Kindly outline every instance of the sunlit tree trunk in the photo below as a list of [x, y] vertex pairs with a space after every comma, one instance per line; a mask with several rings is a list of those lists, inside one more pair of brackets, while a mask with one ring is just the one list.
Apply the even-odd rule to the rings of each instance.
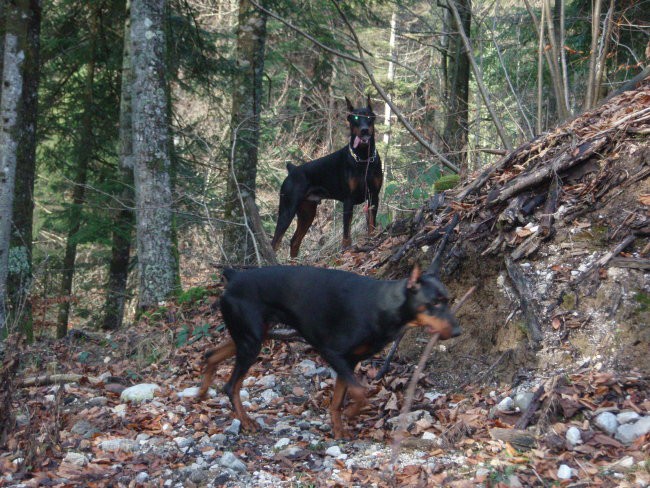
[[25, 119], [23, 98], [24, 94], [24, 74], [28, 40], [28, 22], [30, 5], [28, 0], [21, 0], [5, 4], [4, 17], [6, 21], [3, 52], [2, 91], [0, 99], [0, 336], [4, 336], [9, 330], [7, 315], [7, 283], [13, 207], [15, 192], [16, 169], [21, 140], [25, 129], [24, 124]]
[[134, 219], [132, 208], [134, 198], [132, 189], [133, 181], [133, 142], [132, 103], [131, 92], [133, 84], [133, 77], [130, 48], [130, 2], [127, 1], [127, 14], [125, 22], [121, 92], [120, 117], [120, 159], [118, 171], [118, 178], [123, 188], [119, 196], [119, 201], [123, 207], [117, 210], [114, 222], [112, 241], [112, 251], [102, 327], [106, 329], [119, 329], [122, 324], [127, 293], [127, 285], [129, 260]]
[[28, 15], [24, 20], [27, 24], [27, 41], [23, 85], [23, 95], [21, 99], [21, 128], [17, 155], [16, 178], [12, 230], [9, 255], [8, 294], [13, 316], [29, 341], [33, 339], [31, 308], [29, 294], [32, 282], [32, 252], [35, 168], [36, 158], [36, 135], [38, 90], [40, 75], [40, 44], [41, 0], [31, 0]]
[[239, 10], [237, 36], [236, 72], [233, 87], [233, 101], [231, 119], [231, 145], [232, 149], [228, 180], [224, 217], [227, 222], [224, 232], [224, 250], [228, 261], [241, 264], [255, 262], [255, 245], [246, 214], [243, 210], [243, 201], [249, 196], [255, 197], [259, 136], [259, 124], [262, 94], [262, 79], [264, 68], [264, 53], [266, 37], [266, 16], [252, 6], [248, 0], [239, 0]]
[[131, 45], [133, 76], [132, 104], [133, 116], [133, 160], [136, 207], [136, 223], [138, 266], [140, 278], [139, 291], [139, 308], [145, 309], [157, 306], [174, 292], [177, 262], [174, 255], [172, 231], [172, 206], [171, 163], [169, 139], [167, 81], [165, 75], [165, 33], [164, 26], [165, 0], [131, 0]]

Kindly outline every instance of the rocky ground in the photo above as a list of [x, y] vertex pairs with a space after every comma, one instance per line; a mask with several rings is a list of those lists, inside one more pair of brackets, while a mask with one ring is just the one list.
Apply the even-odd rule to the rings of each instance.
[[[384, 379], [373, 382], [379, 363], [364, 363], [358, 373], [373, 394], [371, 404], [348, 430], [355, 438], [344, 441], [333, 441], [327, 408], [334, 382], [331, 370], [303, 342], [270, 342], [244, 384], [242, 395], [247, 409], [263, 429], [254, 435], [241, 432], [238, 420], [233, 420], [227, 396], [212, 390], [206, 402], [195, 402], [201, 355], [210, 343], [208, 336], [223, 338], [218, 317], [208, 317], [207, 304], [194, 316], [177, 312], [185, 321], [140, 323], [140, 336], [182, 339], [185, 343], [155, 356], [139, 347], [129, 333], [111, 336], [87, 335], [56, 343], [41, 343], [22, 353], [29, 359], [24, 379], [16, 385], [13, 403], [17, 415], [0, 458], [0, 486], [391, 486], [628, 486], [649, 486], [648, 450], [650, 445], [650, 402], [647, 379], [632, 371], [622, 376], [588, 370], [529, 381], [512, 388], [469, 385], [454, 390], [441, 389], [437, 378], [430, 374], [421, 379], [407, 423], [409, 434], [400, 446], [396, 464], [392, 465], [394, 430], [413, 366], [397, 361]], [[218, 371], [215, 390], [227, 379], [231, 365], [228, 361]], [[518, 430], [515, 425], [528, 415], [527, 423]], [[446, 344], [436, 352], [445, 354]], [[187, 324], [196, 324], [188, 333]]]

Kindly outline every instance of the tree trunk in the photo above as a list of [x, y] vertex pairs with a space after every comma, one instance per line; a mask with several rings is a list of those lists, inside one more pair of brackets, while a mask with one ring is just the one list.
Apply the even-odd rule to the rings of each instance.
[[[467, 145], [469, 128], [468, 123], [468, 110], [470, 67], [468, 53], [463, 46], [463, 42], [453, 15], [447, 12], [444, 17], [446, 25], [448, 53], [445, 59], [446, 89], [448, 102], [444, 132], [443, 136], [451, 159], [460, 169], [461, 178], [467, 173]], [[469, 33], [471, 28], [471, 0], [459, 0], [457, 5], [464, 31]]]
[[78, 158], [76, 172], [73, 183], [72, 203], [69, 210], [68, 221], [68, 232], [64, 257], [60, 289], [60, 296], [64, 299], [59, 307], [57, 323], [57, 337], [62, 338], [67, 334], [76, 256], [77, 244], [76, 238], [82, 223], [82, 210], [85, 197], [85, 191], [90, 160], [93, 156], [93, 124], [94, 102], [93, 92], [94, 86], [96, 45], [99, 21], [96, 9], [92, 9], [90, 23], [90, 58], [87, 65], [84, 93], [84, 106], [76, 152]]
[[172, 226], [172, 192], [170, 171], [171, 163], [169, 144], [167, 81], [165, 77], [165, 37], [164, 24], [165, 0], [133, 0], [131, 6], [131, 45], [133, 76], [132, 104], [133, 114], [133, 159], [136, 208], [137, 252], [140, 278], [139, 293], [139, 308], [144, 309], [154, 307], [169, 297], [174, 290], [177, 263], [173, 251]]
[[233, 88], [233, 102], [231, 118], [231, 137], [232, 151], [224, 215], [228, 223], [224, 230], [224, 250], [228, 261], [240, 264], [249, 264], [253, 262], [254, 249], [252, 232], [248, 225], [243, 203], [248, 196], [255, 197], [259, 135], [259, 122], [262, 93], [262, 79], [264, 67], [264, 52], [266, 36], [266, 15], [253, 7], [249, 0], [239, 0], [239, 24], [237, 32], [237, 66]]
[[9, 259], [9, 251], [11, 235], [12, 212], [14, 197], [16, 168], [21, 138], [25, 129], [23, 108], [25, 59], [27, 48], [29, 7], [29, 0], [20, 0], [5, 5], [6, 20], [3, 55], [2, 90], [0, 101], [0, 175], [0, 210], [0, 337], [4, 337], [9, 331], [6, 306]]
[[[392, 92], [395, 78], [395, 64], [397, 60], [396, 41], [397, 21], [398, 23], [397, 7], [394, 7], [391, 18], [390, 28], [389, 49], [389, 60], [387, 70], [387, 85]], [[384, 115], [384, 121], [385, 131], [383, 135], [383, 141], [386, 147], [383, 159], [385, 169], [386, 181], [391, 181], [392, 177], [391, 162], [390, 158], [391, 126], [392, 111], [389, 104], [385, 102]], [[389, 97], [392, 98], [389, 91]], [[387, 188], [385, 184], [384, 189]]]
[[112, 250], [102, 328], [108, 330], [121, 328], [127, 294], [128, 269], [134, 218], [132, 209], [134, 197], [132, 188], [133, 182], [133, 145], [132, 100], [133, 74], [131, 61], [130, 44], [130, 2], [127, 0], [127, 15], [125, 20], [122, 75], [121, 86], [120, 121], [120, 147], [119, 180], [122, 184], [122, 189], [119, 200], [124, 207], [117, 211], [112, 238]]
[[29, 294], [32, 282], [32, 252], [35, 166], [36, 160], [36, 134], [38, 91], [40, 75], [40, 44], [41, 0], [31, 0], [28, 15], [24, 20], [27, 24], [27, 40], [23, 82], [23, 93], [20, 112], [22, 118], [19, 145], [18, 144], [12, 230], [9, 254], [8, 295], [13, 318], [20, 326], [28, 341], [33, 341], [31, 309]]

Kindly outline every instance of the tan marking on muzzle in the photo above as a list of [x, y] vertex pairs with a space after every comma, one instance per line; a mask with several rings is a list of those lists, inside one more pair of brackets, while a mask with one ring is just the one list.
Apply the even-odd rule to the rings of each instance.
[[409, 326], [416, 327], [427, 327], [428, 332], [432, 334], [436, 333], [440, 334], [440, 339], [444, 340], [453, 337], [453, 324], [450, 322], [441, 318], [429, 315], [425, 313], [419, 313], [413, 321], [408, 324]]

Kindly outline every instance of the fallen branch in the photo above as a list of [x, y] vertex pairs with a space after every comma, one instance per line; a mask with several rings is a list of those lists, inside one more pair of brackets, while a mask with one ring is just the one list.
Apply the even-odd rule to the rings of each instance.
[[37, 386], [43, 386], [68, 383], [81, 383], [87, 381], [94, 385], [102, 384], [103, 380], [96, 378], [74, 373], [67, 373], [65, 374], [60, 374], [42, 375], [34, 377], [25, 378], [18, 382], [18, 386], [22, 388]]
[[[407, 388], [403, 405], [400, 414], [400, 420], [393, 439], [391, 459], [389, 466], [394, 466], [399, 454], [400, 446], [405, 436], [406, 428], [406, 417], [412, 407], [416, 387], [421, 374], [434, 346], [438, 341], [440, 335], [436, 333], [431, 336], [421, 356]], [[465, 294], [452, 308], [452, 315], [457, 312], [476, 289], [474, 285]]]

